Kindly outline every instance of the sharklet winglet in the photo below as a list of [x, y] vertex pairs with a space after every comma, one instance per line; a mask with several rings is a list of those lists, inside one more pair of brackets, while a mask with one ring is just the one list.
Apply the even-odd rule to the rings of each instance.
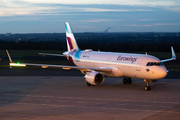
[[167, 62], [172, 60], [176, 60], [176, 56], [173, 48], [171, 45], [171, 48], [172, 58], [163, 60], [160, 61], [162, 62]]
[[14, 63], [13, 62], [7, 49], [6, 50], [10, 63]]

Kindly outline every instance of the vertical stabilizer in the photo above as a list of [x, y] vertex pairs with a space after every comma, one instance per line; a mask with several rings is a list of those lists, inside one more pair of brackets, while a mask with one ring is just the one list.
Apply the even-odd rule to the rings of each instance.
[[67, 43], [68, 51], [72, 51], [74, 49], [78, 51], [79, 51], [79, 48], [77, 44], [74, 36], [70, 25], [68, 22], [65, 22], [66, 35], [66, 39]]

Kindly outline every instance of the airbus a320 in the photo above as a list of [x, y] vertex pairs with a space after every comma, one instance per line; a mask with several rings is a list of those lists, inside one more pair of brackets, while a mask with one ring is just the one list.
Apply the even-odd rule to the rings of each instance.
[[10, 60], [10, 65], [24, 65], [37, 66], [41, 66], [42, 68], [53, 67], [57, 67], [65, 69], [77, 69], [81, 71], [85, 76], [84, 77], [87, 82], [88, 87], [89, 86], [94, 85], [99, 85], [103, 83], [105, 78], [104, 76], [113, 77], [124, 77], [123, 82], [125, 84], [131, 84], [132, 82], [132, 78], [142, 79], [146, 82], [146, 86], [144, 88], [146, 91], [151, 90], [149, 83], [155, 80], [161, 79], [165, 77], [167, 73], [168, 72], [166, 68], [163, 64], [163, 62], [171, 61], [172, 60], [176, 60], [176, 56], [172, 46], [171, 48], [172, 56], [172, 58], [164, 60], [160, 60], [156, 57], [150, 55], [142, 54], [117, 53], [111, 52], [104, 52], [94, 51], [90, 49], [85, 50], [83, 51], [79, 48], [69, 23], [67, 21], [65, 24], [66, 35], [67, 47], [68, 51], [64, 52], [63, 55], [58, 54], [40, 53], [38, 54], [44, 55], [61, 56], [65, 56], [71, 62], [76, 66], [53, 65], [46, 64], [42, 64], [24, 63], [18, 64], [13, 62], [7, 50], [7, 53]]

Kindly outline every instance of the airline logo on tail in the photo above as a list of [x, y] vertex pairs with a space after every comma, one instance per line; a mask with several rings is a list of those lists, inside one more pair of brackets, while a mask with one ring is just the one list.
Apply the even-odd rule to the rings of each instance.
[[79, 48], [77, 44], [74, 36], [71, 28], [69, 23], [67, 22], [65, 23], [66, 33], [66, 37], [67, 43], [68, 51], [72, 51], [74, 49], [78, 51], [79, 51]]

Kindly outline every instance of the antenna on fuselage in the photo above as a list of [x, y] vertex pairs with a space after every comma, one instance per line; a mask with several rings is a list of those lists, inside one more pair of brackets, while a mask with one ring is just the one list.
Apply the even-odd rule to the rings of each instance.
[[145, 53], [147, 55], [148, 55], [146, 51]]

